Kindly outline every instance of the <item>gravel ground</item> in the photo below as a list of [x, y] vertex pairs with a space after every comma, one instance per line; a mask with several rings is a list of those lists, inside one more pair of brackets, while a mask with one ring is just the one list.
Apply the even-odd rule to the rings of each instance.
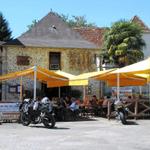
[[99, 118], [95, 118], [94, 120], [88, 121], [63, 122], [57, 122], [55, 129], [47, 129], [41, 124], [35, 125], [31, 125], [27, 127], [21, 125], [16, 123], [3, 123], [0, 127], [0, 150], [150, 150], [150, 120], [130, 120], [127, 125], [123, 125], [115, 120], [108, 121], [107, 119]]

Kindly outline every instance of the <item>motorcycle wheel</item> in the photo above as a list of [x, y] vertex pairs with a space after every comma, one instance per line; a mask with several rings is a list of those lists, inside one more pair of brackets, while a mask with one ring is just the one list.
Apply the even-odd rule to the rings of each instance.
[[21, 113], [20, 120], [21, 118], [21, 122], [24, 126], [28, 126], [31, 122], [29, 117], [30, 116], [24, 113]]
[[127, 122], [125, 116], [123, 112], [119, 112], [119, 117], [123, 125], [124, 123], [124, 125], [127, 124]]
[[46, 117], [43, 119], [43, 123], [46, 128], [53, 128], [55, 125], [55, 120], [54, 116], [50, 115], [52, 116]]

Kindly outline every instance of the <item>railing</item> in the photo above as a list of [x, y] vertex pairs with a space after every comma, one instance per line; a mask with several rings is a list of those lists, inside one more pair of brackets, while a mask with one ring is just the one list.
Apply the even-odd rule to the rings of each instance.
[[[150, 117], [150, 101], [145, 99], [139, 99], [141, 100], [137, 99], [134, 99], [136, 100], [132, 100], [132, 101], [127, 103], [126, 106], [127, 107], [129, 108], [129, 117], [131, 117], [135, 119], [142, 118]], [[111, 103], [109, 100], [108, 104], [108, 108], [107, 117], [109, 119], [113, 117], [114, 117], [114, 111], [111, 110]]]

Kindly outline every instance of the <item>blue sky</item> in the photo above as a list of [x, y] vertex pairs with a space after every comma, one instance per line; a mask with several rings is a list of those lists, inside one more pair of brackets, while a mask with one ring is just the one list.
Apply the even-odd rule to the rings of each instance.
[[0, 0], [0, 10], [9, 23], [9, 27], [10, 27], [13, 33], [13, 37], [16, 37], [20, 35], [27, 30], [27, 25], [31, 24], [32, 20], [36, 19], [40, 19], [46, 15], [51, 9], [61, 14], [65, 14], [70, 16], [73, 15], [77, 16], [81, 16], [85, 15], [88, 22], [92, 22], [101, 27], [111, 26], [112, 23], [121, 19], [131, 19], [134, 15], [138, 15], [150, 28], [150, 0], [9, 0]]

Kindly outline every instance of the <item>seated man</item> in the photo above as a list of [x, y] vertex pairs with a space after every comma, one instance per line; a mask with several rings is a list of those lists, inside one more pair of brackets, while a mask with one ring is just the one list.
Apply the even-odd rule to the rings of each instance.
[[91, 101], [90, 102], [92, 107], [97, 107], [98, 101], [97, 97], [95, 96], [97, 95], [93, 95]]
[[73, 119], [76, 119], [77, 115], [78, 117], [79, 111], [79, 106], [75, 98], [72, 98], [72, 102], [70, 106], [69, 107], [70, 111], [71, 110], [73, 117], [72, 115]]
[[110, 98], [109, 96], [105, 96], [104, 99], [103, 104], [102, 102], [102, 107], [105, 117], [107, 115], [108, 103], [108, 102]]
[[72, 102], [70, 106], [68, 107], [73, 111], [75, 111], [79, 109], [79, 106], [77, 102], [74, 98], [72, 98]]
[[90, 102], [88, 96], [85, 96], [84, 100], [83, 98], [83, 102], [82, 106], [86, 108], [90, 107]]
[[92, 113], [94, 113], [94, 115], [98, 116], [98, 100], [96, 96], [97, 95], [93, 95], [91, 100], [90, 101], [91, 106], [92, 110]]

